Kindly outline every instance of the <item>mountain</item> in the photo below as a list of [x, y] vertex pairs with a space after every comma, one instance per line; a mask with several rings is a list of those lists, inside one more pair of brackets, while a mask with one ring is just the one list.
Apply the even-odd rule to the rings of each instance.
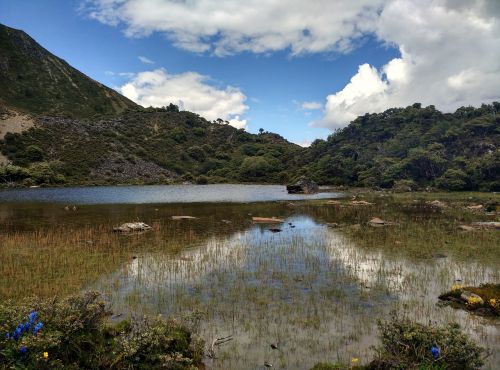
[[5, 105], [18, 111], [36, 114], [69, 116], [79, 118], [86, 118], [96, 115], [107, 115], [121, 113], [128, 109], [135, 109], [137, 105], [115, 91], [88, 77], [71, 66], [63, 60], [50, 53], [24, 32], [0, 24], [0, 99]]
[[8, 166], [0, 165], [0, 185], [19, 184], [27, 185], [42, 184], [113, 184], [117, 183], [224, 182], [285, 183], [305, 175], [323, 184], [392, 188], [404, 190], [436, 187], [448, 190], [500, 191], [500, 102], [475, 108], [465, 106], [452, 113], [442, 113], [433, 106], [425, 107], [417, 104], [404, 108], [393, 108], [382, 113], [360, 116], [344, 128], [335, 132], [325, 140], [317, 140], [308, 148], [302, 148], [273, 133], [265, 132], [256, 135], [234, 128], [221, 119], [211, 122], [191, 112], [180, 111], [176, 105], [160, 108], [142, 108], [116, 92], [87, 77], [41, 47], [25, 33], [0, 25], [0, 163], [10, 162]]
[[431, 186], [449, 190], [477, 190], [500, 191], [500, 103], [495, 102], [478, 108], [468, 107], [461, 107], [453, 113], [443, 113], [430, 106], [424, 108], [417, 104], [404, 108], [394, 108], [378, 114], [367, 114], [356, 119], [349, 125], [329, 136], [326, 141], [318, 140], [314, 142], [304, 156], [301, 162], [303, 172], [321, 183], [388, 188], [413, 189]]

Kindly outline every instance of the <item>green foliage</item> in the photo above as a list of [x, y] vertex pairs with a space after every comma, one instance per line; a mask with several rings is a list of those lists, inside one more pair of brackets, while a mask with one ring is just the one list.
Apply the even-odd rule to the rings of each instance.
[[348, 126], [332, 134], [326, 141], [316, 140], [304, 154], [299, 161], [309, 175], [319, 183], [377, 187], [397, 187], [405, 181], [410, 181], [418, 187], [437, 186], [449, 190], [481, 190], [498, 191], [500, 184], [498, 176], [500, 172], [500, 149], [497, 145], [500, 141], [500, 103], [495, 103], [477, 108], [459, 108], [454, 114], [443, 114], [431, 106], [424, 108], [417, 104], [404, 108], [391, 109], [379, 114], [367, 114], [356, 119]]
[[[197, 369], [201, 361], [203, 345], [201, 341], [193, 337], [188, 328], [175, 321], [141, 319], [131, 322], [126, 321], [113, 325], [108, 324], [109, 312], [98, 293], [91, 292], [81, 296], [76, 296], [63, 299], [42, 299], [30, 298], [18, 303], [8, 301], [0, 303], [0, 368], [26, 368], [87, 369], [91, 368], [140, 369], [166, 368], [171, 369]], [[43, 323], [41, 330], [35, 334], [32, 329], [27, 330], [17, 339], [6, 337], [7, 333], [13, 332], [19, 324], [28, 321], [28, 314], [36, 311], [38, 316], [35, 323]]]
[[[381, 346], [376, 349], [377, 353], [376, 359], [370, 364], [369, 369], [454, 369], [458, 370], [479, 369], [483, 364], [482, 358], [484, 350], [465, 335], [457, 324], [450, 324], [444, 328], [433, 325], [427, 326], [404, 319], [394, 317], [391, 321], [379, 322], [379, 329], [381, 337]], [[431, 349], [434, 345], [439, 349], [439, 354], [436, 359], [432, 354]]]
[[0, 72], [0, 99], [10, 106], [30, 113], [91, 118], [96, 115], [112, 115], [123, 112], [129, 109], [138, 109], [137, 105], [115, 91], [93, 80], [69, 65], [63, 60], [51, 54], [25, 33], [0, 24], [0, 65], [5, 66]]

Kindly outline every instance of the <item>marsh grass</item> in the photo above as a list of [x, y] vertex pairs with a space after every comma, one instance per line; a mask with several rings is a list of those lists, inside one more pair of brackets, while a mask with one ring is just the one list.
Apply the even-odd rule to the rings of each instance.
[[[487, 368], [500, 361], [500, 334], [496, 324], [437, 304], [437, 297], [460, 279], [466, 286], [500, 281], [500, 240], [497, 231], [460, 232], [455, 226], [463, 222], [491, 220], [492, 216], [471, 213], [463, 208], [468, 202], [484, 201], [492, 195], [475, 195], [478, 199], [470, 200], [468, 194], [444, 201], [461, 203], [445, 209], [430, 208], [425, 201], [437, 199], [437, 195], [404, 195], [367, 194], [358, 196], [375, 204], [368, 207], [351, 207], [346, 199], [339, 205], [328, 204], [324, 201], [296, 202], [293, 206], [283, 202], [241, 205], [203, 205], [118, 207], [112, 212], [103, 207], [86, 208], [65, 219], [65, 213], [48, 212], [43, 216], [59, 223], [56, 230], [47, 223], [34, 227], [18, 227], [14, 216], [8, 218], [9, 227], [0, 235], [0, 297], [17, 297], [35, 291], [40, 295], [65, 294], [89, 287], [103, 292], [116, 312], [124, 314], [194, 315], [200, 319], [200, 335], [210, 344], [214, 338], [232, 335], [234, 339], [216, 350], [216, 359], [206, 359], [206, 367], [221, 369], [253, 369], [262, 367], [266, 361], [279, 368], [306, 369], [318, 362], [350, 363], [351, 358], [360, 358], [360, 367], [373, 357], [371, 346], [377, 343], [376, 322], [396, 310], [412, 320], [425, 324], [459, 322], [473, 339], [496, 352], [488, 359]], [[113, 225], [137, 218], [153, 226], [150, 232], [134, 235], [120, 235], [109, 233]], [[279, 233], [270, 232], [267, 225], [251, 225], [251, 215], [272, 216], [286, 219]], [[374, 228], [365, 224], [374, 216], [396, 223], [386, 227]], [[169, 217], [176, 214], [194, 215], [197, 220], [174, 222]], [[339, 223], [339, 228], [328, 228], [327, 223]], [[271, 349], [270, 343], [278, 344], [279, 351]]]

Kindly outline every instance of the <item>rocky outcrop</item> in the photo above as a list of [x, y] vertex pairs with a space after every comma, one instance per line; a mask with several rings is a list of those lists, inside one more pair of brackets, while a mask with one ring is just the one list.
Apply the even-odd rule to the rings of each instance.
[[318, 192], [319, 191], [319, 187], [315, 182], [310, 179], [308, 179], [305, 177], [301, 177], [295, 184], [291, 185], [287, 185], [287, 190], [289, 194], [313, 194]]

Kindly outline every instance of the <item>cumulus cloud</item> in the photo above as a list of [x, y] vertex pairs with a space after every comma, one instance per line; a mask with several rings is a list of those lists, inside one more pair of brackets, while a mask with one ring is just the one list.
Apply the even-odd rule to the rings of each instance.
[[427, 105], [434, 105], [445, 111], [451, 111], [463, 105], [478, 105], [500, 99], [500, 6], [497, 0], [454, 1], [448, 0], [394, 0], [387, 4], [380, 15], [375, 31], [378, 38], [399, 48], [401, 56], [390, 61], [378, 70], [367, 64], [360, 66], [357, 73], [343, 89], [327, 97], [324, 118], [313, 125], [334, 128], [343, 127], [357, 116], [370, 112], [379, 112], [391, 107], [404, 106], [417, 102]]
[[142, 63], [147, 64], [155, 64], [155, 62], [148, 58], [144, 56], [138, 56], [138, 58]]
[[221, 88], [212, 85], [209, 77], [201, 75], [195, 72], [189, 72], [178, 74], [170, 74], [164, 69], [156, 69], [156, 70], [141, 72], [134, 75], [129, 82], [120, 87], [121, 93], [130, 99], [141, 105], [146, 107], [150, 106], [157, 107], [165, 106], [171, 103], [178, 105], [180, 109], [192, 111], [197, 113], [209, 120], [221, 119], [228, 120], [231, 125], [238, 128], [246, 128], [247, 121], [240, 118], [249, 108], [245, 104], [246, 96], [237, 88], [229, 86]]
[[310, 1], [298, 0], [276, 1], [251, 0], [84, 0], [85, 10], [90, 17], [106, 24], [123, 27], [127, 36], [140, 37], [156, 33], [165, 34], [176, 46], [195, 52], [206, 52], [221, 56], [245, 51], [264, 53], [288, 49], [292, 55], [322, 52], [334, 52], [347, 53], [357, 46], [363, 36], [372, 35], [382, 43], [399, 49], [401, 55], [379, 68], [372, 66], [368, 55], [365, 64], [360, 65], [357, 73], [348, 80], [344, 88], [326, 97], [323, 119], [312, 124], [332, 129], [344, 126], [357, 116], [369, 112], [379, 112], [394, 106], [406, 106], [418, 101], [426, 105], [432, 104], [445, 111], [451, 111], [462, 105], [478, 105], [500, 99], [500, 0], [358, 0], [342, 1], [320, 0]]
[[276, 1], [254, 0], [192, 0], [188, 1], [170, 0], [85, 0], [83, 9], [93, 18], [108, 25], [124, 25], [126, 35], [134, 37], [146, 36], [156, 32], [164, 33], [179, 47], [196, 52], [211, 52], [217, 55], [224, 55], [244, 51], [262, 53], [290, 48], [292, 54], [330, 51], [347, 52], [353, 48], [353, 42], [364, 33], [373, 28], [379, 9], [388, 0], [356, 0], [342, 1], [320, 0], [310, 1], [298, 0]]

